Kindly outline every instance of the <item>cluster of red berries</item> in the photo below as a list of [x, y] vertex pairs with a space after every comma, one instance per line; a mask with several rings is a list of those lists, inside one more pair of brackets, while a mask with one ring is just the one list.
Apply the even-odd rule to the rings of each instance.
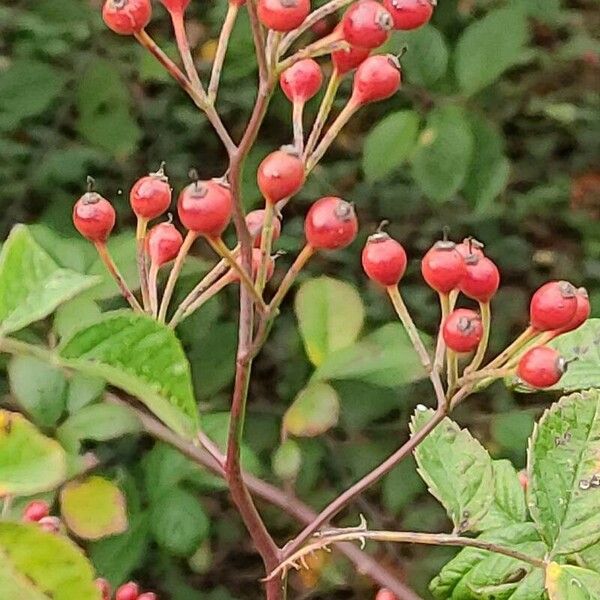
[[62, 528], [62, 523], [59, 518], [50, 515], [50, 507], [48, 503], [42, 500], [35, 500], [28, 503], [23, 512], [22, 521], [26, 523], [37, 523], [41, 529], [49, 533], [59, 533]]
[[[114, 596], [114, 600], [158, 600], [158, 596], [153, 592], [148, 592], [140, 593], [139, 586], [134, 582], [128, 582], [118, 587]], [[102, 578], [98, 578], [95, 582], [97, 587], [100, 591], [102, 600], [111, 600], [112, 596], [112, 590], [108, 581]]]
[[[466, 239], [460, 245], [446, 239], [436, 243], [424, 256], [421, 263], [421, 272], [428, 285], [442, 296], [454, 295], [454, 302], [458, 293], [477, 301], [481, 307], [489, 304], [500, 284], [499, 270], [492, 260], [485, 256], [482, 244], [473, 239]], [[558, 335], [579, 328], [590, 316], [590, 302], [585, 288], [576, 289], [572, 284], [562, 281], [551, 281], [536, 291], [531, 300], [529, 333], [532, 338], [546, 332], [548, 341]], [[407, 256], [403, 246], [386, 233], [379, 231], [368, 238], [362, 254], [362, 262], [365, 272], [370, 279], [385, 287], [397, 286], [404, 274], [407, 266]], [[566, 361], [552, 348], [543, 345], [530, 348], [520, 357], [516, 373], [522, 381], [536, 388], [550, 387], [558, 382], [566, 367]], [[469, 353], [477, 349], [485, 333], [480, 313], [467, 308], [458, 308], [449, 313], [442, 324], [442, 335], [447, 347], [457, 353]]]

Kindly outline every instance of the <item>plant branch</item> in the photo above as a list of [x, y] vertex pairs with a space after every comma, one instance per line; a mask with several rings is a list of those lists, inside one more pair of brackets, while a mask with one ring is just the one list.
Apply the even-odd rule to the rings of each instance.
[[146, 312], [151, 311], [150, 303], [149, 280], [146, 255], [146, 239], [148, 220], [139, 216], [137, 219], [136, 238], [136, 254], [138, 270], [138, 274], [140, 282], [140, 286], [142, 295], [143, 307]]
[[257, 61], [259, 73], [259, 82], [266, 82], [269, 76], [268, 72], [268, 68], [266, 60], [265, 43], [264, 30], [258, 18], [256, 0], [248, 0], [246, 4], [249, 16], [253, 37]]
[[217, 96], [221, 74], [227, 49], [231, 35], [239, 10], [238, 4], [234, 2], [229, 2], [228, 7], [219, 38], [211, 73], [211, 76], [208, 89], [208, 103], [212, 105], [215, 101]]

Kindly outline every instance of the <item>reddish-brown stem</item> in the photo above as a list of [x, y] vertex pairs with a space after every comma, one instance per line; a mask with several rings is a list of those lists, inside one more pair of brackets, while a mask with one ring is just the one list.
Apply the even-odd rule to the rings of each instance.
[[[107, 400], [112, 403], [129, 406], [136, 414], [145, 430], [154, 437], [174, 447], [195, 463], [208, 469], [218, 476], [225, 477], [224, 464], [225, 458], [211, 440], [202, 435], [199, 440], [203, 449], [179, 436], [156, 419], [145, 412], [131, 407], [129, 403], [113, 394], [107, 394]], [[335, 546], [355, 564], [358, 572], [366, 575], [379, 585], [387, 588], [404, 600], [421, 600], [421, 598], [384, 568], [378, 561], [351, 544], [336, 544]], [[294, 496], [243, 471], [243, 480], [251, 492], [263, 500], [279, 508], [284, 512], [299, 521], [306, 524], [310, 523], [317, 515], [311, 508]]]
[[259, 80], [261, 83], [267, 81], [269, 77], [266, 54], [265, 51], [265, 37], [263, 28], [258, 18], [256, 2], [258, 0], [248, 0], [246, 4], [252, 30], [259, 73]]
[[198, 93], [200, 97], [206, 100], [206, 95], [195, 66], [185, 27], [184, 15], [182, 11], [171, 11], [171, 17], [178, 49], [188, 78], [194, 88]]
[[208, 91], [208, 104], [214, 104], [217, 96], [221, 74], [231, 34], [234, 27], [239, 9], [238, 3], [233, 2], [229, 2], [226, 14], [221, 30], [212, 68]]

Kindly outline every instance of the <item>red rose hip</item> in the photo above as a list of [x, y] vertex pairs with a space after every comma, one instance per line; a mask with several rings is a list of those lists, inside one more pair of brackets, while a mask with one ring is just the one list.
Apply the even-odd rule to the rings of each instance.
[[157, 225], [150, 230], [146, 239], [147, 252], [152, 263], [159, 267], [174, 259], [177, 255], [183, 242], [183, 238], [181, 234], [174, 225], [167, 223], [162, 223]]
[[545, 346], [537, 346], [528, 350], [520, 359], [517, 370], [517, 375], [522, 381], [535, 388], [545, 388], [553, 386], [560, 380], [566, 369], [566, 362], [555, 349]]
[[206, 181], [195, 181], [181, 191], [178, 201], [178, 214], [183, 225], [189, 230], [209, 238], [219, 238], [230, 222], [233, 207], [231, 194], [228, 186], [217, 180], [208, 180]]
[[137, 600], [139, 595], [139, 587], [136, 583], [132, 582], [128, 582], [120, 586], [117, 590], [115, 596], [115, 600]]
[[114, 32], [121, 35], [133, 35], [141, 32], [147, 25], [150, 21], [152, 15], [151, 0], [106, 0], [103, 7], [102, 14], [103, 19], [106, 25]]
[[336, 250], [348, 246], [355, 238], [358, 231], [358, 223], [354, 209], [352, 205], [338, 197], [325, 197], [318, 200], [310, 207], [305, 220], [305, 233], [308, 244], [316, 250]]
[[355, 69], [369, 57], [371, 49], [352, 46], [348, 49], [337, 50], [331, 53], [331, 59], [337, 74], [341, 76]]
[[378, 592], [375, 598], [375, 600], [398, 600], [398, 599], [391, 591], [386, 588], [381, 588]]
[[115, 210], [109, 201], [96, 192], [92, 191], [87, 191], [76, 203], [73, 210], [73, 222], [76, 228], [82, 236], [95, 243], [104, 243], [109, 236], [115, 224], [116, 218]]
[[393, 20], [391, 15], [380, 3], [373, 0], [361, 0], [351, 5], [344, 15], [341, 22], [343, 38], [352, 46], [372, 49], [380, 46], [387, 41], [390, 32], [393, 26]]
[[101, 600], [110, 600], [112, 595], [112, 591], [109, 583], [106, 579], [102, 578], [97, 578], [94, 583], [97, 588], [101, 594]]
[[159, 598], [158, 597], [155, 593], [151, 592], [146, 592], [138, 596], [137, 600], [156, 600]]
[[257, 174], [257, 181], [260, 191], [267, 202], [276, 203], [285, 198], [292, 196], [300, 190], [305, 180], [305, 174], [304, 163], [291, 147], [285, 147], [268, 155], [260, 164]]
[[[263, 209], [258, 209], [253, 211], [252, 211], [246, 215], [246, 224], [254, 241], [254, 248], [260, 248], [262, 239], [261, 236], [264, 224], [265, 210]], [[275, 217], [273, 219], [273, 234], [272, 241], [274, 242], [279, 239], [281, 232], [281, 222], [279, 218]]]
[[480, 316], [476, 312], [469, 309], [460, 308], [453, 311], [445, 320], [442, 331], [444, 340], [448, 348], [458, 353], [466, 353], [474, 351], [478, 347], [483, 335], [483, 329]]
[[444, 240], [437, 242], [425, 255], [422, 260], [421, 267], [422, 275], [429, 286], [441, 294], [446, 294], [458, 287], [463, 278], [466, 269], [463, 258], [452, 241]]
[[25, 522], [39, 522], [42, 518], [47, 517], [50, 513], [50, 508], [47, 502], [40, 500], [35, 500], [28, 503], [25, 508], [23, 514], [22, 520]]
[[561, 328], [555, 331], [556, 335], [575, 330], [585, 323], [591, 314], [591, 306], [588, 293], [586, 289], [581, 287], [576, 290], [576, 302], [577, 304], [575, 313], [569, 323]]
[[394, 29], [399, 30], [410, 30], [418, 28], [429, 22], [433, 13], [435, 4], [435, 0], [383, 0], [383, 4], [392, 16]]
[[354, 78], [352, 95], [350, 101], [354, 105], [358, 106], [377, 101], [387, 99], [397, 92], [401, 84], [401, 76], [400, 65], [398, 59], [391, 55], [377, 55], [366, 58], [357, 69]]
[[264, 26], [275, 31], [286, 32], [296, 28], [302, 23], [310, 11], [310, 0], [258, 0], [258, 18]]
[[191, 0], [160, 0], [160, 1], [170, 13], [183, 14], [187, 8]]
[[293, 103], [298, 102], [302, 103], [306, 102], [316, 95], [322, 85], [323, 77], [322, 71], [319, 65], [315, 60], [308, 58], [299, 61], [281, 73], [280, 78], [280, 84], [283, 91], [287, 98]]
[[551, 281], [540, 287], [534, 294], [531, 300], [530, 307], [530, 323], [534, 330], [541, 331], [549, 331], [559, 329], [567, 325], [575, 315], [577, 307], [577, 298], [576, 290], [573, 285], [565, 281]]
[[405, 251], [401, 244], [392, 238], [386, 232], [378, 232], [368, 238], [362, 253], [362, 265], [365, 272], [371, 280], [385, 287], [396, 286], [404, 275], [407, 264], [407, 256]]
[[465, 265], [465, 272], [459, 286], [461, 292], [470, 298], [483, 303], [488, 303], [496, 293], [500, 283], [500, 274], [498, 269], [494, 263], [488, 258], [482, 255], [470, 254], [464, 259]]
[[149, 220], [157, 217], [161, 215], [169, 208], [171, 202], [172, 192], [168, 180], [161, 168], [158, 172], [141, 178], [134, 184], [130, 192], [130, 204], [134, 213], [137, 217]]

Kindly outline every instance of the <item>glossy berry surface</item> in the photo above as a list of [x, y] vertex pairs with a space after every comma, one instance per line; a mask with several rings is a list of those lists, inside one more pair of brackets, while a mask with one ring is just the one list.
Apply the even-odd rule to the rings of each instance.
[[402, 245], [387, 234], [383, 232], [379, 232], [369, 237], [362, 252], [362, 265], [365, 272], [371, 280], [385, 287], [393, 286], [397, 285], [405, 272], [407, 264], [407, 255]]
[[576, 290], [576, 304], [577, 302], [575, 313], [571, 320], [564, 326], [556, 331], [556, 334], [564, 333], [575, 330], [585, 323], [590, 316], [591, 312], [591, 306], [588, 293], [585, 288], [581, 287]]
[[140, 178], [133, 186], [130, 192], [130, 204], [135, 215], [145, 219], [153, 219], [163, 214], [169, 207], [171, 202], [172, 194], [167, 178], [161, 173], [156, 173]]
[[139, 595], [139, 587], [136, 583], [132, 582], [128, 582], [119, 587], [116, 592], [115, 596], [115, 600], [137, 600]]
[[361, 105], [372, 102], [383, 100], [390, 97], [397, 92], [401, 84], [401, 75], [399, 62], [393, 55], [377, 55], [366, 58], [358, 67], [354, 77], [352, 96], [350, 101], [356, 105]]
[[556, 350], [547, 346], [537, 346], [528, 350], [520, 359], [517, 370], [517, 375], [522, 381], [535, 388], [544, 388], [553, 386], [560, 380], [566, 369], [566, 364], [564, 360]]
[[218, 238], [226, 228], [230, 221], [233, 207], [231, 193], [227, 186], [215, 180], [193, 182], [181, 191], [178, 201], [178, 213], [181, 223], [188, 229], [207, 237]]
[[483, 329], [480, 317], [476, 312], [469, 309], [460, 308], [453, 311], [445, 320], [442, 331], [444, 340], [448, 348], [459, 353], [465, 353], [474, 351], [477, 347], [483, 335]]
[[565, 281], [551, 281], [540, 287], [534, 294], [531, 300], [530, 307], [530, 322], [532, 327], [538, 331], [549, 331], [559, 329], [567, 325], [575, 315], [577, 305], [576, 290], [573, 285]]
[[310, 0], [258, 0], [258, 16], [261, 23], [269, 29], [281, 32], [286, 32], [296, 28], [302, 23], [310, 11]]
[[73, 210], [73, 222], [76, 228], [82, 236], [93, 242], [104, 243], [109, 236], [115, 224], [116, 217], [114, 208], [111, 203], [96, 192], [86, 192], [76, 203]]
[[398, 598], [391, 591], [386, 588], [381, 588], [378, 592], [375, 598], [375, 600], [398, 600]]
[[22, 520], [25, 522], [37, 522], [46, 517], [50, 514], [50, 508], [47, 502], [40, 500], [34, 500], [27, 504], [24, 510]]
[[[252, 211], [246, 215], [246, 223], [254, 242], [254, 247], [259, 248], [261, 245], [262, 239], [261, 235], [264, 223], [265, 211], [264, 209], [258, 209], [253, 211]], [[276, 242], [279, 238], [281, 234], [281, 222], [279, 218], [275, 217], [273, 219], [273, 232], [272, 241]]]
[[429, 22], [433, 14], [434, 8], [434, 2], [431, 0], [383, 0], [383, 4], [392, 16], [395, 30], [410, 30], [418, 28]]
[[291, 150], [281, 149], [270, 154], [263, 160], [259, 166], [257, 173], [257, 180], [258, 186], [265, 200], [272, 203], [276, 203], [283, 199], [293, 195], [298, 192], [304, 183], [305, 177], [304, 164], [300, 157]]
[[305, 220], [305, 233], [308, 244], [318, 250], [322, 249], [329, 250], [341, 249], [349, 245], [355, 239], [358, 229], [358, 221], [352, 205], [338, 197], [325, 197], [318, 200], [310, 207]]
[[421, 263], [421, 270], [424, 278], [428, 285], [439, 293], [445, 294], [457, 288], [463, 278], [466, 269], [463, 257], [456, 249], [455, 244], [449, 241], [439, 241], [424, 256]]
[[331, 53], [331, 59], [334, 67], [338, 75], [343, 75], [355, 69], [369, 57], [371, 49], [352, 46], [348, 49], [337, 50]]
[[112, 591], [109, 583], [106, 579], [102, 578], [97, 578], [95, 581], [95, 586], [100, 592], [101, 596], [101, 600], [110, 600], [112, 595]]
[[160, 0], [160, 1], [170, 13], [178, 13], [182, 14], [187, 8], [190, 3], [190, 0]]
[[153, 592], [146, 592], [138, 596], [137, 600], [158, 600], [158, 596]]
[[483, 255], [470, 254], [464, 259], [465, 263], [465, 272], [459, 286], [461, 292], [470, 298], [483, 303], [488, 303], [496, 293], [500, 283], [500, 273], [493, 261]]
[[167, 223], [161, 223], [152, 228], [149, 232], [146, 240], [147, 252], [152, 263], [158, 266], [161, 266], [175, 258], [179, 251], [183, 242], [183, 238], [181, 234], [174, 225]]
[[351, 5], [344, 15], [341, 22], [343, 38], [352, 46], [371, 49], [378, 47], [387, 41], [390, 32], [393, 26], [393, 19], [389, 12], [379, 3], [374, 0], [361, 0]]
[[106, 0], [103, 7], [102, 14], [103, 19], [106, 25], [114, 32], [121, 35], [132, 35], [141, 32], [147, 25], [150, 21], [152, 15], [151, 0]]
[[322, 85], [323, 77], [321, 68], [315, 60], [308, 58], [299, 61], [281, 73], [280, 78], [280, 84], [283, 91], [287, 98], [292, 102], [298, 102], [302, 103], [306, 102], [316, 95]]

